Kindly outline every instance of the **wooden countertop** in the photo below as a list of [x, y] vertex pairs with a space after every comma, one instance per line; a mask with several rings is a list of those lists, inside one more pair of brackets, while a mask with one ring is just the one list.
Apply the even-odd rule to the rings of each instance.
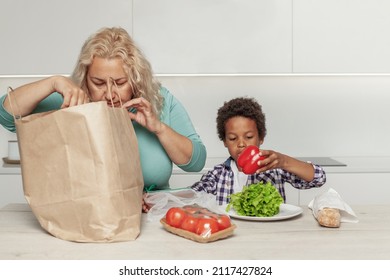
[[260, 222], [237, 220], [232, 220], [237, 226], [233, 236], [210, 243], [198, 243], [172, 234], [166, 231], [159, 222], [153, 222], [147, 221], [147, 215], [143, 213], [141, 235], [134, 241], [114, 243], [78, 243], [66, 241], [53, 237], [42, 229], [27, 204], [10, 204], [0, 210], [0, 259], [12, 260], [19, 259], [48, 259], [75, 260], [88, 259], [92, 260], [107, 259], [121, 260], [126, 259], [151, 260], [203, 260], [208, 259], [231, 260], [258, 259], [281, 260], [291, 259], [302, 260], [337, 260], [348, 259], [355, 260], [360, 259], [367, 260], [390, 259], [390, 205], [381, 205], [351, 206], [359, 219], [359, 223], [342, 223], [340, 228], [326, 228], [319, 226], [307, 206], [303, 206], [304, 211], [301, 215], [288, 220], [268, 222]]

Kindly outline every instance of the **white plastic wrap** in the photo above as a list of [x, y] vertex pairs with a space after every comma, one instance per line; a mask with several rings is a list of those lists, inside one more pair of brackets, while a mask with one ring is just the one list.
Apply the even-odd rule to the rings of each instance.
[[334, 189], [330, 188], [328, 191], [322, 194], [318, 195], [310, 202], [308, 206], [312, 211], [315, 218], [316, 218], [319, 211], [325, 208], [339, 209], [341, 218], [341, 222], [357, 223], [358, 219], [356, 215], [352, 209], [341, 197]]
[[217, 212], [221, 212], [221, 208], [217, 205], [215, 196], [204, 192], [197, 192], [189, 188], [187, 189], [172, 190], [170, 191], [161, 191], [146, 193], [144, 197], [144, 201], [151, 207], [147, 213], [148, 221], [157, 221], [161, 219], [171, 207], [181, 207], [186, 205], [197, 204], [201, 206]]

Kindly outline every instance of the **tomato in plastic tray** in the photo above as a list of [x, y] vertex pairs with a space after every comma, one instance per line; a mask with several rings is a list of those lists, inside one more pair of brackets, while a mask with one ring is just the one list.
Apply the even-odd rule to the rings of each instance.
[[166, 230], [178, 235], [195, 241], [204, 243], [218, 240], [232, 235], [236, 226], [232, 224], [229, 216], [225, 214], [219, 214], [199, 205], [193, 204], [195, 205], [188, 205], [181, 207], [173, 207], [168, 210], [164, 218], [160, 220]]

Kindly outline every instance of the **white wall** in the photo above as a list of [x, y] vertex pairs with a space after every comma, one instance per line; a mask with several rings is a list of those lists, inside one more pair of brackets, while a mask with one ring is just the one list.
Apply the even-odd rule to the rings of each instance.
[[294, 62], [293, 73], [369, 73], [381, 73], [390, 72], [390, 38], [388, 34], [390, 26], [390, 18], [388, 14], [390, 2], [386, 0], [321, 0], [317, 1], [307, 0], [293, 0], [293, 56]]
[[134, 1], [134, 37], [140, 44], [154, 65], [157, 73], [279, 73], [292, 72], [292, 0], [245, 0], [241, 1], [235, 0], [190, 1], [174, 0], [163, 1], [145, 0], [141, 1]]
[[[329, 170], [327, 186], [336, 187], [349, 203], [388, 203], [388, 187], [382, 183], [389, 181], [388, 160], [390, 153], [390, 112], [387, 108], [390, 103], [390, 16], [390, 1], [384, 0], [128, 0], [67, 0], [1, 0], [0, 5], [0, 95], [6, 93], [7, 86], [17, 86], [36, 79], [43, 75], [70, 74], [77, 58], [79, 50], [86, 37], [103, 26], [121, 26], [127, 29], [148, 57], [160, 79], [185, 105], [208, 150], [209, 157], [224, 157], [228, 154], [217, 138], [215, 126], [216, 111], [224, 101], [236, 96], [254, 96], [262, 104], [267, 117], [268, 134], [264, 146], [295, 156], [316, 156], [347, 157], [352, 168]], [[0, 187], [6, 187], [1, 194], [0, 204], [23, 200], [20, 175], [12, 168], [2, 168], [3, 173], [0, 177]], [[7, 155], [7, 140], [16, 139], [16, 135], [0, 128], [0, 158]], [[316, 190], [311, 190], [299, 196], [296, 192], [288, 195], [295, 203], [307, 203]], [[187, 179], [176, 177], [177, 186], [182, 186], [201, 174], [186, 174]], [[352, 172], [354, 162], [361, 166], [368, 166], [366, 170]], [[383, 194], [379, 199], [370, 192]], [[375, 164], [370, 163], [371, 157], [375, 157]]]
[[[27, 0], [3, 0], [0, 4], [0, 34], [2, 38], [0, 57], [0, 91], [5, 95], [7, 85], [15, 86], [29, 80], [25, 75], [36, 75], [61, 73], [70, 74], [82, 43], [89, 34], [103, 26], [121, 25], [127, 29], [143, 49], [163, 83], [184, 103], [207, 146], [210, 156], [219, 156], [227, 154], [215, 135], [215, 110], [226, 100], [234, 96], [249, 95], [258, 98], [267, 114], [268, 131], [265, 146], [298, 156], [343, 156], [390, 155], [388, 122], [389, 116], [388, 110], [390, 85], [390, 40], [386, 33], [390, 28], [390, 19], [386, 13], [390, 8], [390, 2], [383, 0], [293, 0], [211, 0], [207, 1], [191, 0], [145, 0], [81, 1], [37, 0], [32, 2]], [[5, 156], [7, 139], [14, 139], [15, 135], [0, 129], [0, 155]], [[7, 75], [15, 74], [22, 75], [15, 80]], [[207, 122], [201, 117], [207, 113]]]
[[[210, 157], [223, 157], [227, 156], [227, 151], [217, 137], [215, 121], [217, 109], [226, 101], [236, 96], [249, 96], [254, 97], [262, 104], [267, 120], [267, 128], [268, 132], [264, 144], [264, 148], [272, 149], [295, 156], [329, 156], [333, 157], [356, 156], [390, 156], [390, 133], [389, 129], [390, 111], [388, 107], [390, 103], [390, 75], [339, 76], [323, 75], [319, 76], [279, 75], [257, 75], [255, 76], [158, 76], [161, 81], [186, 107], [198, 132], [204, 141]], [[8, 85], [15, 87], [39, 78], [22, 76], [16, 77], [0, 77], [0, 91], [5, 92]], [[0, 156], [7, 156], [7, 139], [14, 139], [16, 135], [0, 128]]]
[[132, 32], [132, 1], [124, 0], [89, 0], [85, 1], [71, 0], [64, 1], [60, 0], [0, 0], [0, 34], [1, 38], [0, 59], [0, 75], [12, 75], [17, 74], [28, 75], [57, 74], [70, 73], [75, 65], [79, 51], [85, 39], [99, 28], [107, 25], [111, 26], [120, 25]]
[[159, 77], [162, 81], [184, 104], [188, 110], [198, 131], [204, 140], [210, 157], [219, 157], [227, 152], [217, 137], [215, 121], [217, 109], [226, 101], [236, 96], [249, 96], [254, 97], [262, 104], [267, 120], [267, 134], [263, 147], [272, 149], [295, 156], [381, 156], [390, 155], [390, 112], [389, 108], [390, 100], [390, 75], [376, 76], [280, 76], [247, 76]]
[[390, 73], [390, 38], [387, 33], [390, 28], [390, 17], [386, 14], [390, 9], [390, 2], [385, 0], [209, 0], [116, 0], [108, 1], [100, 0], [70, 1], [54, 0], [1, 0], [0, 5], [0, 35], [2, 39], [0, 58], [0, 75], [70, 73], [75, 63], [81, 45], [88, 35], [103, 26], [121, 25], [129, 31], [151, 61], [157, 74], [206, 74], [221, 73], [225, 74], [268, 73]]

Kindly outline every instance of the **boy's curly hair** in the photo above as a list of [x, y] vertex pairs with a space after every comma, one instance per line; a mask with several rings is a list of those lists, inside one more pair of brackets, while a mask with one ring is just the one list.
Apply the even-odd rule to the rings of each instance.
[[263, 112], [260, 104], [253, 98], [239, 97], [223, 103], [225, 104], [218, 109], [217, 118], [216, 117], [217, 126], [217, 130], [218, 136], [221, 141], [224, 141], [226, 136], [225, 125], [230, 118], [239, 116], [248, 118], [254, 120], [256, 124], [258, 132], [258, 135], [261, 140], [264, 140], [266, 133], [265, 116]]

